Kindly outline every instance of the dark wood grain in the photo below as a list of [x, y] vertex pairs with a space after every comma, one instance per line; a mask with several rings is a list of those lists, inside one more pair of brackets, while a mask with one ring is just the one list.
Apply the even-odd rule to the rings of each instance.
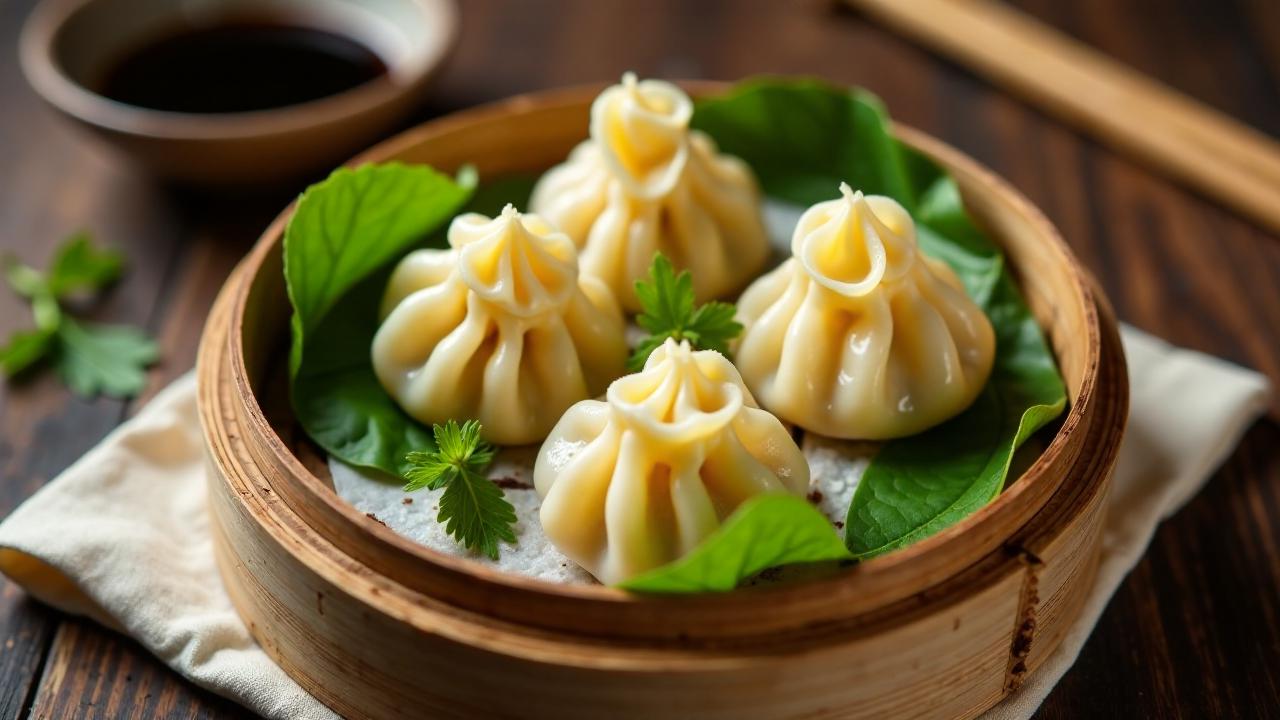
[[[31, 698], [30, 715], [36, 718], [179, 718], [183, 719], [233, 717], [244, 714], [228, 702], [191, 687], [133, 642], [81, 620], [62, 621], [52, 640], [42, 677]], [[199, 202], [187, 199], [194, 220], [157, 295], [157, 307], [165, 309], [149, 323], [161, 346], [165, 363], [152, 373], [147, 391], [130, 407], [144, 403], [148, 397], [191, 367], [202, 324], [221, 282], [250, 244], [259, 229], [281, 205], [273, 199], [216, 198]]]
[[[5, 168], [0, 214], [0, 234], [5, 250], [30, 263], [45, 264], [56, 239], [85, 226], [136, 256], [145, 255], [144, 261], [136, 264], [129, 281], [107, 296], [89, 315], [146, 324], [154, 313], [156, 291], [168, 271], [166, 267], [173, 243], [164, 238], [175, 231], [172, 212], [155, 199], [144, 181], [96, 149], [82, 144], [62, 124], [51, 124], [49, 114], [30, 97], [11, 58], [0, 66], [0, 134], [6, 139], [0, 147], [0, 162]], [[122, 419], [125, 407], [120, 402], [105, 400], [86, 401], [72, 398], [51, 378], [41, 377], [0, 390], [0, 462], [5, 478], [0, 487], [0, 512], [4, 514], [91, 446]], [[0, 577], [0, 633], [6, 650], [0, 654], [0, 669], [4, 679], [0, 693], [0, 717], [21, 716], [35, 694], [41, 668], [61, 617], [25, 599], [8, 581]], [[0, 294], [0, 334], [30, 323], [25, 306], [6, 291]], [[0, 5], [0, 46], [12, 49], [26, 2]]]
[[[616, 79], [625, 70], [666, 77], [730, 79], [763, 72], [810, 74], [868, 87], [883, 96], [895, 116], [953, 143], [1002, 173], [1044, 209], [1108, 292], [1123, 319], [1175, 342], [1258, 368], [1280, 383], [1280, 240], [1124, 157], [1115, 155], [956, 67], [824, 0], [658, 1], [563, 0], [534, 3], [466, 0], [459, 49], [416, 120], [531, 89]], [[1080, 658], [1040, 711], [1042, 717], [1269, 717], [1280, 713], [1280, 429], [1280, 396], [1269, 420], [1255, 426], [1205, 491], [1160, 528], [1149, 551], [1112, 602]], [[156, 186], [106, 150], [56, 121], [21, 81], [10, 50], [31, 0], [0, 3], [0, 47], [11, 53], [0, 77], [0, 249], [43, 264], [58, 237], [84, 227], [130, 254], [133, 272], [90, 316], [142, 324], [159, 336], [166, 360], [152, 375], [151, 393], [189, 367], [204, 314], [222, 278], [267, 220], [297, 188], [284, 188], [274, 197], [210, 197]], [[1271, 0], [1017, 0], [1012, 3], [1073, 36], [1273, 135], [1280, 135], [1280, 5]], [[6, 582], [0, 589], [0, 717], [231, 718], [243, 712], [180, 679], [127, 639], [41, 607]], [[0, 391], [0, 515], [5, 514], [127, 416], [131, 406], [108, 400], [76, 400], [45, 376]], [[22, 303], [0, 291], [0, 334], [29, 323]]]
[[251, 714], [226, 700], [199, 691], [182, 681], [135, 643], [83, 619], [68, 619], [60, 624], [41, 682], [41, 690], [30, 709], [30, 717], [42, 720], [73, 718], [88, 720], [150, 720], [156, 718], [176, 720], [211, 720], [215, 718], [250, 718]]

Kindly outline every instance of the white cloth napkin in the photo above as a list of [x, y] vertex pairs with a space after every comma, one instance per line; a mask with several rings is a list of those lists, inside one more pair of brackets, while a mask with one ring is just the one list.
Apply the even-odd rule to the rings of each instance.
[[[206, 468], [196, 411], [194, 379], [190, 374], [171, 385], [138, 414], [11, 514], [0, 526], [0, 569], [34, 596], [65, 611], [86, 616], [131, 636], [180, 674], [269, 718], [287, 720], [337, 717], [293, 682], [254, 644], [227, 597], [214, 564], [205, 499]], [[1159, 521], [1174, 512], [1200, 488], [1266, 406], [1268, 386], [1263, 376], [1202, 354], [1174, 348], [1137, 330], [1123, 330], [1132, 386], [1131, 416], [1113, 485], [1098, 577], [1081, 617], [1055, 653], [1018, 691], [986, 715], [999, 720], [1030, 717], [1076, 658], [1112, 594], [1143, 553]]]

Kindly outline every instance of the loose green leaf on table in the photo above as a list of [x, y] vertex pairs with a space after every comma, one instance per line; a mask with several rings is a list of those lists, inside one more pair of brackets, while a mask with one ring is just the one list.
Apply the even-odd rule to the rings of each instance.
[[55, 337], [55, 331], [40, 329], [33, 330], [19, 330], [11, 335], [6, 345], [0, 349], [0, 367], [8, 377], [16, 376], [44, 359], [48, 354]]
[[59, 249], [50, 268], [48, 282], [50, 291], [61, 299], [80, 292], [95, 292], [118, 279], [124, 269], [124, 259], [122, 254], [116, 250], [96, 248], [87, 233], [78, 233], [67, 240]]
[[406, 459], [408, 464], [406, 492], [427, 489], [435, 490], [444, 489], [439, 501], [438, 522], [445, 524], [446, 532], [466, 548], [480, 551], [492, 559], [498, 559], [498, 542], [516, 543], [516, 537], [512, 527], [517, 520], [514, 508], [505, 498], [502, 490], [483, 474], [495, 455], [495, 448], [480, 438], [481, 425], [472, 419], [460, 425], [451, 419], [444, 425], [432, 426], [436, 450], [411, 452]]
[[675, 561], [621, 583], [619, 587], [636, 592], [665, 593], [721, 592], [734, 589], [741, 581], [771, 567], [801, 563], [847, 560], [851, 557], [829, 520], [804, 499], [784, 494], [766, 494], [745, 501], [720, 528], [690, 553]]
[[1059, 415], [1065, 406], [1066, 391], [1042, 332], [1023, 301], [997, 247], [969, 220], [954, 181], [932, 160], [895, 140], [881, 103], [868, 93], [833, 87], [817, 81], [764, 80], [748, 81], [725, 95], [698, 102], [691, 125], [710, 134], [723, 150], [740, 157], [753, 167], [768, 195], [806, 206], [832, 198], [841, 180], [865, 192], [892, 196], [914, 215], [921, 250], [949, 264], [992, 322], [998, 340], [994, 368], [987, 386], [972, 407], [950, 422], [917, 436], [889, 442], [871, 463], [855, 493], [845, 525], [845, 543], [859, 557], [869, 557], [910, 544], [956, 522], [987, 504], [1004, 487], [1012, 454], [1027, 437]]
[[635, 290], [642, 309], [635, 322], [649, 334], [633, 352], [628, 361], [629, 370], [636, 371], [642, 369], [650, 354], [667, 339], [686, 340], [696, 349], [714, 350], [728, 357], [730, 341], [742, 332], [743, 326], [734, 320], [735, 308], [732, 304], [714, 301], [696, 307], [691, 275], [687, 270], [676, 274], [669, 260], [659, 252], [653, 259], [648, 280], [640, 280], [635, 283]]
[[115, 397], [130, 397], [142, 392], [146, 383], [145, 368], [158, 358], [158, 346], [139, 329], [126, 326], [82, 325], [65, 316], [57, 330], [58, 346], [53, 355], [52, 362], [59, 375], [72, 390], [83, 396], [91, 396], [99, 393]]
[[61, 298], [98, 292], [119, 278], [124, 266], [123, 256], [119, 252], [95, 247], [87, 233], [78, 233], [59, 245], [47, 274], [8, 258], [4, 265], [5, 278], [15, 292], [30, 301], [35, 329], [15, 332], [0, 351], [0, 368], [10, 378], [45, 361], [51, 364], [68, 387], [84, 397], [100, 394], [123, 398], [137, 395], [145, 386], [145, 369], [158, 358], [158, 347], [143, 331], [132, 327], [83, 324], [73, 319], [60, 305]]
[[376, 381], [368, 356], [378, 321], [377, 310], [389, 264], [444, 226], [467, 202], [475, 188], [475, 175], [467, 171], [454, 180], [425, 166], [391, 164], [339, 170], [303, 194], [284, 234], [285, 281], [294, 310], [290, 361], [291, 393], [296, 418], [311, 438], [332, 455], [348, 463], [403, 476], [409, 469], [406, 459], [410, 452], [433, 448], [432, 434], [404, 413]]

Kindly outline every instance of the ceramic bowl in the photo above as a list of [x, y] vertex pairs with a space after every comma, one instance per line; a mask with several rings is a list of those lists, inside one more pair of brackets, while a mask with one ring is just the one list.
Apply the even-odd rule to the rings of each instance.
[[[20, 62], [29, 83], [49, 104], [157, 174], [170, 179], [213, 185], [260, 185], [301, 176], [333, 165], [393, 126], [421, 99], [427, 82], [446, 57], [456, 35], [457, 15], [453, 0], [43, 0], [27, 21], [20, 40]], [[160, 111], [119, 103], [94, 91], [107, 67], [130, 50], [175, 28], [216, 22], [220, 18], [274, 19], [348, 36], [373, 50], [389, 68], [385, 75], [350, 90], [312, 101], [269, 110], [219, 114], [194, 114]]]

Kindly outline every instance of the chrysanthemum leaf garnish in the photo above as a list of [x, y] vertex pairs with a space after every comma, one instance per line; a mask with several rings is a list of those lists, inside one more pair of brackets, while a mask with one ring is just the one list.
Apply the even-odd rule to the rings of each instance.
[[696, 349], [714, 350], [728, 356], [730, 342], [742, 332], [743, 326], [734, 320], [736, 308], [731, 304], [715, 300], [696, 307], [691, 275], [687, 270], [677, 274], [669, 260], [659, 252], [654, 258], [647, 280], [640, 280], [635, 283], [635, 290], [642, 309], [635, 321], [649, 334], [634, 351], [628, 362], [629, 369], [636, 371], [642, 369], [651, 352], [669, 338], [679, 341], [686, 340]]
[[410, 466], [406, 476], [408, 481], [404, 488], [408, 492], [424, 489], [445, 490], [440, 497], [437, 521], [444, 524], [446, 532], [467, 549], [479, 551], [492, 559], [498, 559], [498, 542], [516, 543], [513, 526], [517, 520], [514, 508], [505, 498], [502, 490], [485, 476], [485, 471], [494, 458], [496, 449], [480, 437], [480, 423], [470, 419], [461, 425], [451, 419], [443, 425], [433, 425], [433, 431], [437, 448], [433, 451], [409, 453], [406, 459]]

